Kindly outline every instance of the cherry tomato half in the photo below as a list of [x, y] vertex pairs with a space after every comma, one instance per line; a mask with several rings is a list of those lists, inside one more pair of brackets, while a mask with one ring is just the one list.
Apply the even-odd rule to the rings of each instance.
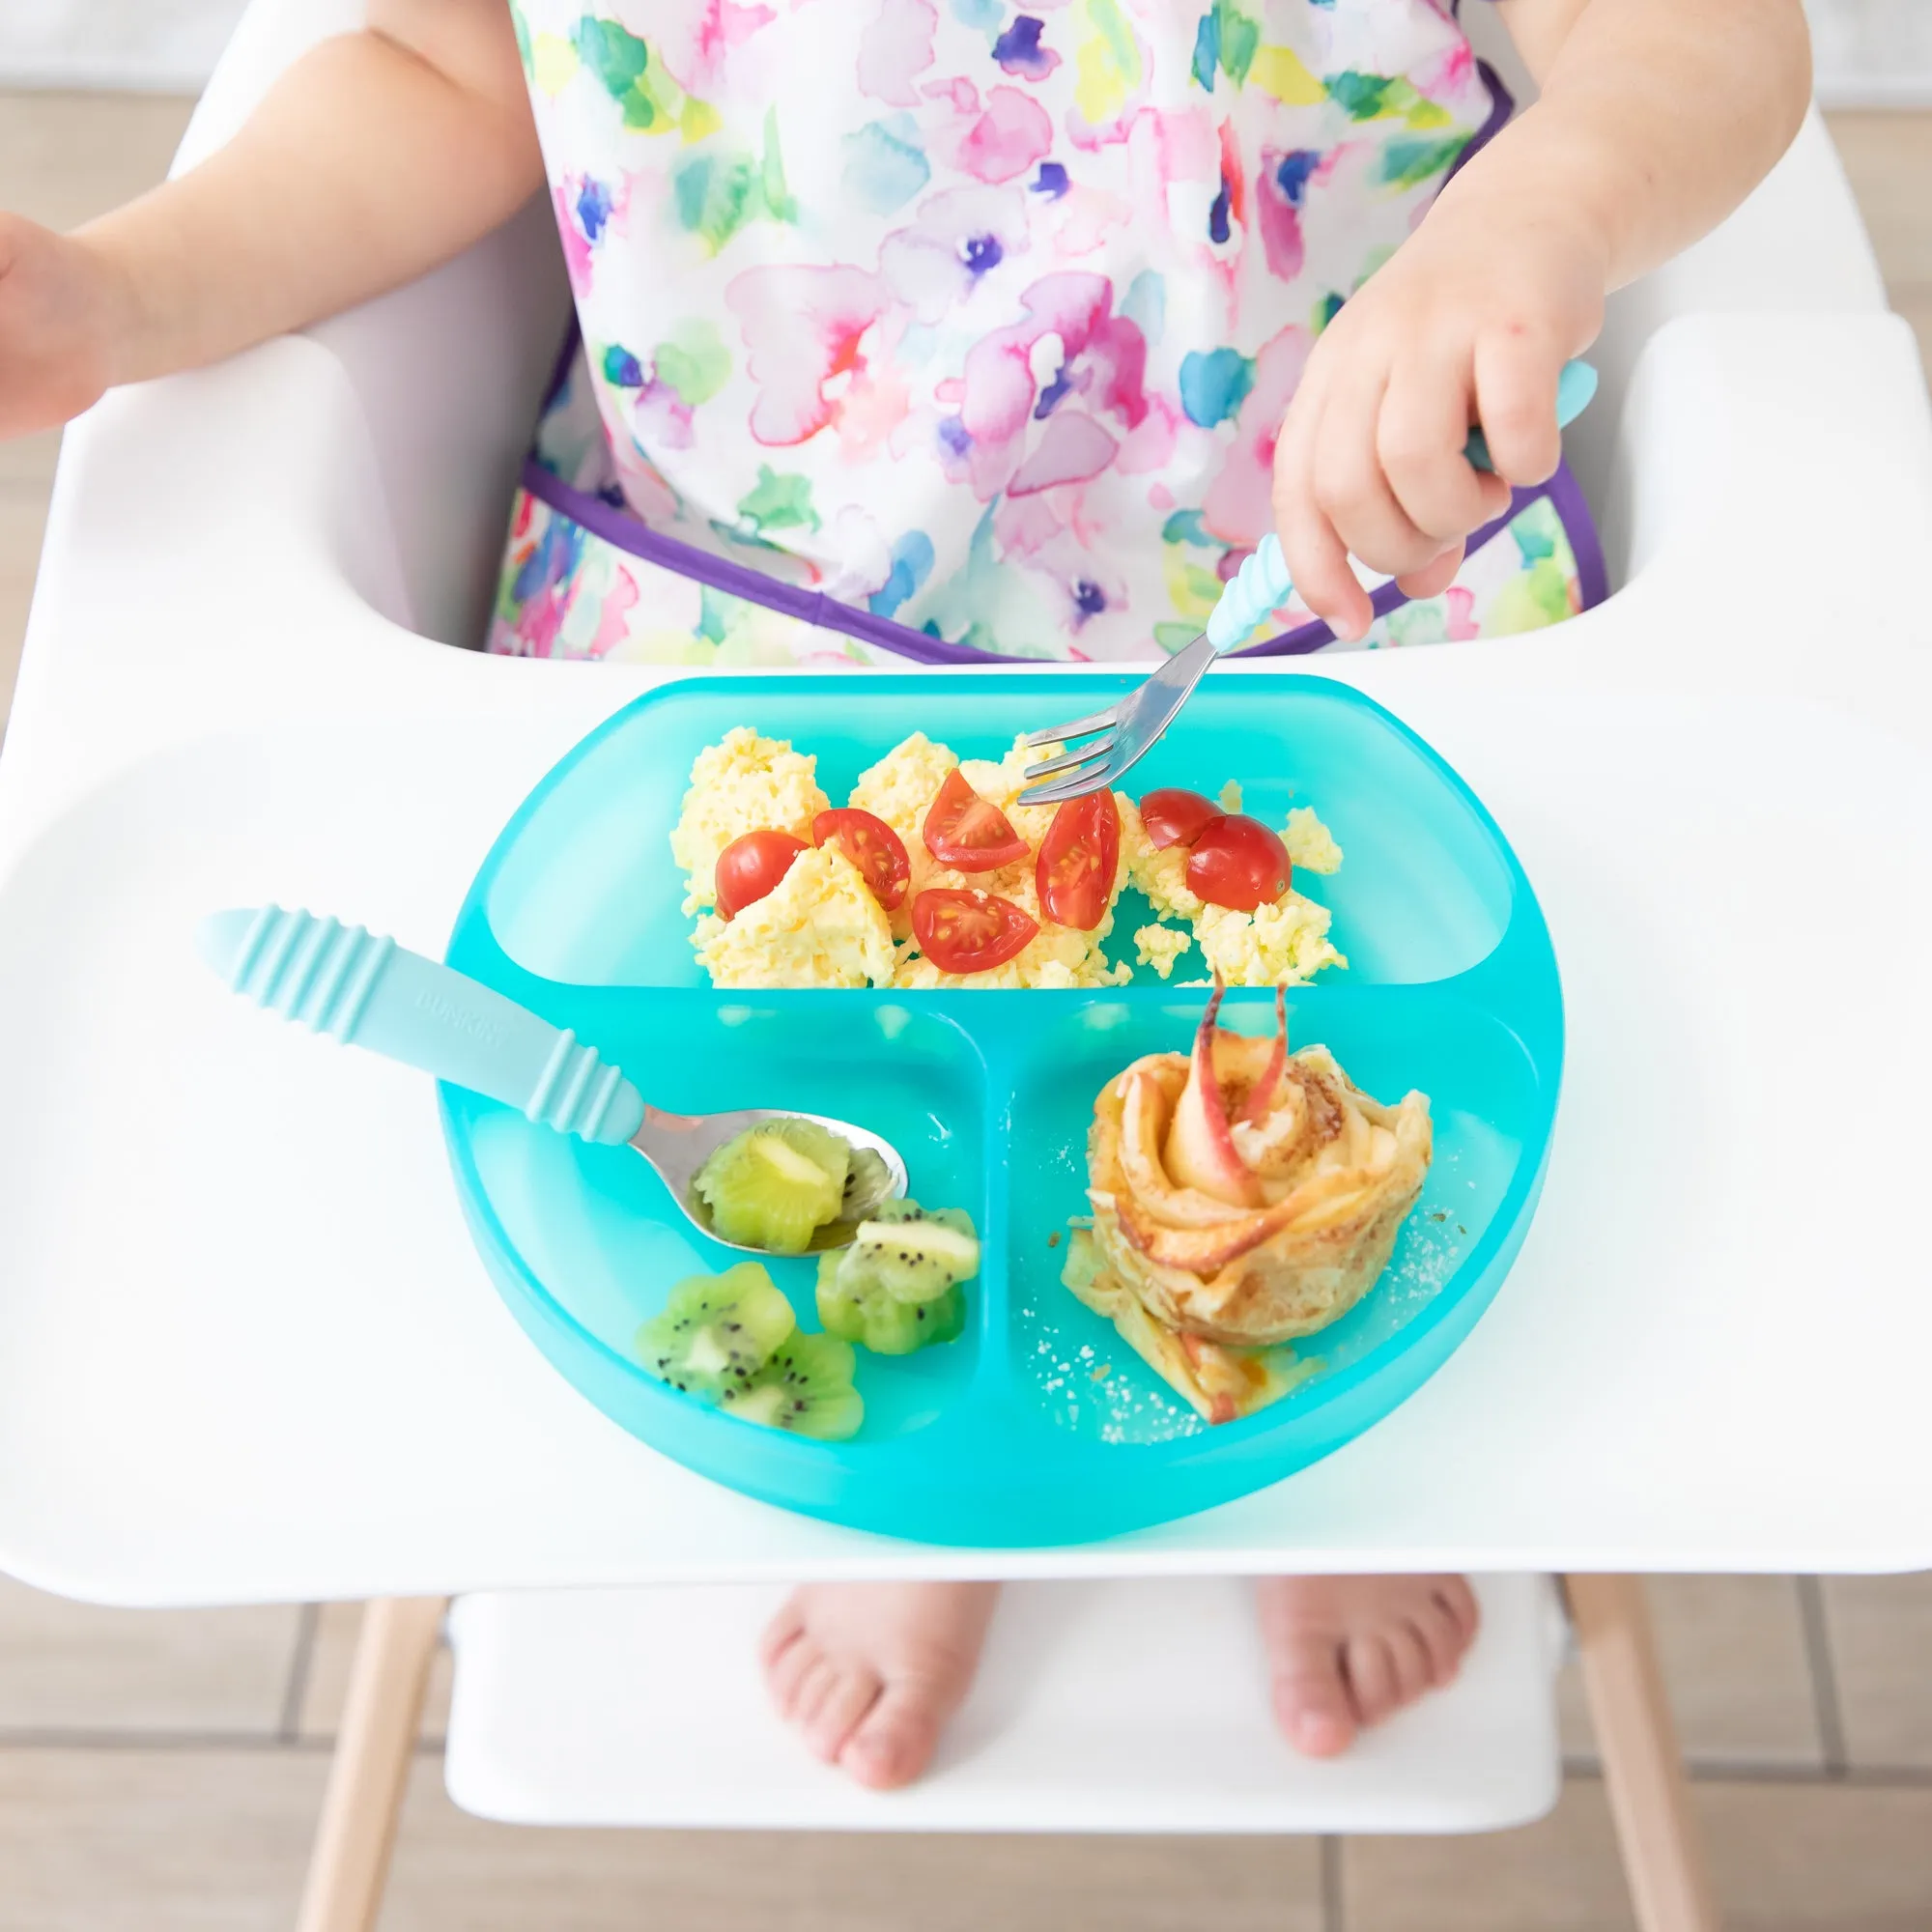
[[956, 766], [946, 777], [923, 824], [923, 838], [934, 857], [952, 869], [968, 872], [994, 870], [1027, 857], [1028, 848], [999, 809], [980, 797]]
[[892, 911], [901, 903], [910, 879], [910, 863], [906, 848], [893, 828], [875, 815], [854, 807], [821, 811], [812, 822], [813, 844], [820, 847], [834, 841], [859, 870], [883, 910]]
[[1140, 815], [1151, 844], [1158, 850], [1177, 843], [1191, 846], [1208, 820], [1223, 814], [1219, 806], [1198, 792], [1181, 788], [1161, 788], [1147, 793], [1140, 801]]
[[1119, 810], [1111, 792], [1101, 790], [1060, 805], [1037, 855], [1035, 873], [1039, 902], [1049, 918], [1064, 925], [1089, 931], [1098, 925], [1110, 902], [1119, 861], [1121, 835]]
[[728, 922], [740, 911], [769, 895], [781, 881], [800, 853], [807, 849], [803, 841], [783, 832], [763, 829], [736, 838], [720, 853], [714, 875], [717, 910]]
[[1292, 865], [1281, 838], [1263, 822], [1242, 814], [1219, 814], [1208, 821], [1198, 835], [1188, 858], [1185, 875], [1187, 887], [1207, 903], [1248, 912], [1279, 899], [1288, 890], [1292, 877]]
[[911, 924], [922, 953], [945, 972], [966, 975], [990, 970], [1014, 957], [1038, 933], [1038, 923], [1021, 908], [1006, 898], [977, 890], [929, 889], [919, 894], [912, 902]]

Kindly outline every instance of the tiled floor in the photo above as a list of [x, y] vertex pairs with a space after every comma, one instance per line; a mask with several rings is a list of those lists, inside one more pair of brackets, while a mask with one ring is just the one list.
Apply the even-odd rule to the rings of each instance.
[[[436, 1753], [448, 1689], [440, 1673], [397, 1855], [385, 1932], [591, 1932], [646, 1922], [704, 1932], [948, 1932], [993, 1923], [1019, 1932], [1102, 1924], [1121, 1932], [1624, 1932], [1632, 1923], [1579, 1698], [1564, 1687], [1572, 1775], [1555, 1816], [1527, 1831], [1470, 1840], [1265, 1841], [773, 1837], [729, 1846], [707, 1834], [516, 1833], [463, 1817], [442, 1795]], [[290, 1924], [356, 1623], [344, 1606], [132, 1614], [68, 1605], [0, 1579], [0, 1932], [264, 1932]], [[1653, 1586], [1662, 1648], [1725, 1904], [1734, 1932], [1921, 1932], [1932, 1913], [1932, 1577], [1904, 1579], [1676, 1578]], [[157, 177], [185, 119], [180, 101], [0, 96], [0, 206], [68, 225]], [[1900, 308], [1932, 349], [1932, 117], [1860, 115], [1834, 123]], [[11, 686], [56, 446], [52, 437], [0, 447], [0, 714]]]

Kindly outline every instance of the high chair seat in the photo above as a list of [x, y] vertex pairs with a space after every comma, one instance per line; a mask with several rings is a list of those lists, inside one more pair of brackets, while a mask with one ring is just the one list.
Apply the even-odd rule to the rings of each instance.
[[1096, 1833], [1433, 1833], [1505, 1829], [1534, 1820], [1553, 1805], [1562, 1774], [1551, 1689], [1563, 1643], [1563, 1621], [1548, 1578], [1507, 1575], [1478, 1578], [1482, 1631], [1455, 1684], [1367, 1735], [1343, 1758], [1321, 1764], [1295, 1755], [1272, 1726], [1249, 1585], [1225, 1578], [1011, 1584], [995, 1618], [981, 1670], [928, 1776], [905, 1791], [877, 1795], [814, 1760], [773, 1712], [760, 1679], [756, 1638], [785, 1592], [770, 1585], [482, 1594], [458, 1600], [450, 1620], [457, 1667], [444, 1767], [458, 1804], [487, 1818], [528, 1825]]

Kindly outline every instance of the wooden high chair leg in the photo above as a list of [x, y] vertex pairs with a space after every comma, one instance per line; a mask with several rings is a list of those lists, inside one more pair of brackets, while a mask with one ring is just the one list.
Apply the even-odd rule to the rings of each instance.
[[413, 1747], [417, 1737], [429, 1668], [441, 1634], [447, 1599], [378, 1599], [366, 1605], [298, 1922], [298, 1932], [373, 1932], [379, 1913]]
[[1719, 1932], [1720, 1922], [1659, 1662], [1641, 1577], [1575, 1574], [1564, 1579], [1607, 1791], [1639, 1932]]

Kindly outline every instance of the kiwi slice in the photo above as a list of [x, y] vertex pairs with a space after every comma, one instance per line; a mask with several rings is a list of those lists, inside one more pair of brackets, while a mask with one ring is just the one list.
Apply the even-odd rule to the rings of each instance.
[[685, 1392], [721, 1397], [747, 1388], [797, 1326], [791, 1306], [761, 1264], [744, 1262], [716, 1276], [699, 1276], [680, 1281], [670, 1290], [665, 1311], [639, 1328], [636, 1344], [643, 1365], [651, 1375]]
[[965, 1323], [965, 1296], [956, 1283], [929, 1301], [907, 1302], [879, 1287], [847, 1288], [841, 1277], [849, 1249], [823, 1253], [819, 1263], [816, 1300], [820, 1321], [826, 1332], [882, 1355], [905, 1355], [927, 1346], [950, 1342], [962, 1334]]
[[720, 1398], [725, 1411], [744, 1420], [826, 1441], [845, 1440], [856, 1434], [864, 1421], [864, 1404], [852, 1381], [855, 1358], [848, 1342], [831, 1335], [796, 1334], [781, 1344], [746, 1387], [725, 1390]]
[[841, 1222], [855, 1221], [865, 1218], [891, 1196], [892, 1176], [882, 1155], [871, 1148], [853, 1148], [838, 1217]]
[[813, 1122], [793, 1118], [762, 1122], [728, 1141], [706, 1160], [695, 1179], [695, 1190], [709, 1208], [714, 1231], [726, 1241], [785, 1255], [805, 1253], [816, 1230], [840, 1216], [852, 1152], [845, 1141]]
[[880, 1203], [858, 1227], [852, 1244], [844, 1252], [839, 1272], [840, 1286], [852, 1295], [875, 1290], [911, 1304], [935, 1300], [950, 1288], [978, 1274], [980, 1248], [970, 1217], [960, 1208], [925, 1209], [910, 1199]]

